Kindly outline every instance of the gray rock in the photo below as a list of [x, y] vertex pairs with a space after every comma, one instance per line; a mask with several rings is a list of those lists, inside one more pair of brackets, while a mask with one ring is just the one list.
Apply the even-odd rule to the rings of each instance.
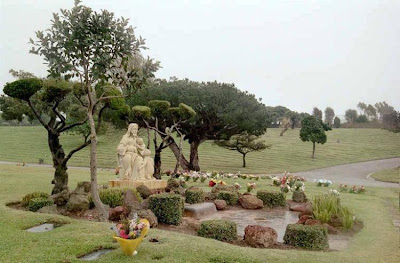
[[214, 203], [216, 207], [217, 210], [225, 210], [227, 206], [227, 204], [225, 200], [215, 200]]
[[72, 193], [66, 205], [66, 208], [68, 212], [80, 212], [85, 211], [89, 209], [89, 203], [88, 196], [86, 195]]
[[251, 195], [243, 195], [239, 198], [239, 202], [243, 208], [248, 209], [258, 209], [263, 208], [263, 201], [255, 196]]
[[55, 204], [58, 206], [65, 206], [67, 203], [70, 197], [70, 193], [68, 189], [66, 189], [60, 192], [61, 193], [55, 194], [50, 196], [54, 203]]
[[138, 198], [132, 190], [127, 190], [125, 194], [124, 199], [123, 206], [127, 207], [130, 210], [128, 211], [139, 210], [141, 209], [141, 205]]
[[39, 213], [54, 214], [58, 214], [57, 207], [57, 205], [55, 204], [53, 205], [51, 205], [40, 208], [37, 212]]

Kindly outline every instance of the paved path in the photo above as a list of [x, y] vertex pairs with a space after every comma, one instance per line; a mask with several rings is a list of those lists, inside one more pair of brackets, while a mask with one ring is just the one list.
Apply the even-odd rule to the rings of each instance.
[[368, 176], [373, 173], [384, 169], [388, 169], [395, 168], [400, 166], [400, 158], [390, 158], [392, 159], [387, 159], [370, 161], [357, 163], [340, 165], [319, 169], [296, 173], [296, 175], [304, 176], [308, 181], [312, 181], [315, 179], [326, 179], [330, 180], [334, 183], [338, 183], [352, 185], [376, 186], [385, 187], [399, 187], [399, 184], [376, 181]]
[[[370, 174], [385, 169], [395, 168], [400, 166], [400, 158], [387, 159], [370, 161], [357, 163], [340, 165], [296, 173], [297, 175], [304, 176], [308, 181], [312, 181], [315, 179], [326, 179], [330, 180], [334, 183], [338, 183], [352, 185], [377, 186], [384, 187], [399, 187], [399, 184], [376, 181], [372, 178], [369, 177]], [[51, 165], [27, 164], [27, 166], [38, 167], [52, 167]], [[0, 161], [0, 164], [17, 164], [17, 162]], [[88, 169], [88, 167], [76, 167], [70, 166], [69, 169]], [[110, 170], [109, 168], [104, 170]]]

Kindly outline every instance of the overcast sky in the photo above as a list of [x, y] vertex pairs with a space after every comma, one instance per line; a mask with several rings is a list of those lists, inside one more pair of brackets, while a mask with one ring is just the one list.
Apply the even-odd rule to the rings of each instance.
[[[241, 0], [188, 1], [112, 0], [83, 0], [84, 4], [97, 10], [106, 9], [113, 12], [118, 16], [129, 18], [137, 33], [147, 40], [148, 55], [160, 61], [163, 68], [156, 73], [159, 78], [174, 76], [200, 81], [216, 81], [234, 83], [240, 89], [256, 94], [266, 105], [284, 105], [293, 110], [310, 112], [315, 105], [323, 110], [330, 105], [339, 115], [349, 108], [355, 108], [359, 101], [373, 103], [384, 100], [400, 110], [400, 1], [371, 0], [299, 1], [257, 1]], [[49, 27], [53, 12], [59, 12], [59, 8], [71, 8], [74, 0], [0, 0], [1, 5], [0, 20], [0, 91], [6, 82], [13, 80], [8, 72], [9, 68], [26, 70], [41, 76], [46, 76], [46, 68], [41, 57], [27, 53], [31, 46], [27, 43], [36, 30], [43, 30]]]

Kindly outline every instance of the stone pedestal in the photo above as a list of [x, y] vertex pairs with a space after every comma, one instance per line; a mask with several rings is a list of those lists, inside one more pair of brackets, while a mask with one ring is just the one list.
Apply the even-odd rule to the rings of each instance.
[[118, 179], [114, 180], [110, 180], [108, 183], [109, 188], [135, 188], [139, 186], [140, 185], [144, 185], [148, 187], [150, 189], [163, 189], [167, 187], [167, 181], [165, 180], [139, 180], [135, 181], [129, 180], [121, 180]]

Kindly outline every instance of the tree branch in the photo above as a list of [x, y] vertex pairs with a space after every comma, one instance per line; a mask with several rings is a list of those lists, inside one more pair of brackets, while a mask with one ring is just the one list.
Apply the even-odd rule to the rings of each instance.
[[89, 140], [87, 141], [86, 141], [82, 144], [76, 148], [70, 151], [68, 155], [64, 158], [63, 163], [63, 165], [66, 165], [69, 160], [73, 155], [75, 153], [78, 151], [79, 151], [89, 145], [92, 142]]
[[60, 133], [73, 128], [77, 126], [79, 126], [85, 124], [88, 119], [87, 116], [84, 121], [79, 122], [75, 123], [72, 124], [62, 128], [59, 131]]
[[49, 131], [52, 131], [52, 128], [47, 124], [46, 124], [39, 114], [33, 106], [30, 100], [27, 101], [29, 106], [33, 112], [36, 117], [42, 125], [43, 126]]

